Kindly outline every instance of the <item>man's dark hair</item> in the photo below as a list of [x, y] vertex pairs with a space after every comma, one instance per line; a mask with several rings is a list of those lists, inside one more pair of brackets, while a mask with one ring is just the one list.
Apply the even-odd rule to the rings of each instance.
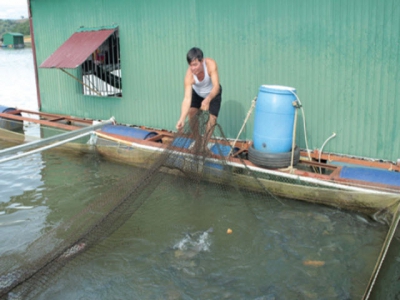
[[196, 47], [194, 47], [190, 49], [187, 54], [187, 61], [189, 65], [193, 60], [198, 59], [200, 61], [204, 60], [203, 59], [203, 54], [202, 50]]

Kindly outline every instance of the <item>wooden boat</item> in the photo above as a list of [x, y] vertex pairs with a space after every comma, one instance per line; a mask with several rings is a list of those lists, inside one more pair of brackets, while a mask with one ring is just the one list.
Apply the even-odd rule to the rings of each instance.
[[[353, 211], [367, 215], [378, 221], [389, 225], [387, 234], [363, 298], [367, 299], [371, 292], [400, 220], [400, 198], [399, 165], [391, 162], [370, 160], [354, 157], [349, 157], [325, 153], [301, 151], [298, 163], [285, 168], [275, 169], [261, 167], [248, 160], [249, 150], [252, 144], [248, 141], [232, 141], [216, 139], [212, 141], [215, 145], [225, 146], [235, 151], [229, 151], [223, 158], [220, 152], [207, 158], [203, 167], [213, 170], [209, 172], [203, 172], [204, 179], [213, 182], [219, 181], [218, 173], [226, 166], [230, 166], [235, 183], [239, 184], [247, 189], [254, 190], [264, 189], [276, 196], [316, 203]], [[32, 122], [46, 127], [78, 132], [84, 129], [93, 129], [89, 133], [96, 136], [92, 144], [66, 143], [66, 149], [73, 149], [81, 151], [87, 151], [95, 145], [97, 151], [108, 159], [130, 164], [141, 167], [146, 167], [151, 159], [156, 160], [159, 154], [171, 151], [183, 159], [197, 159], [186, 147], [172, 144], [176, 141], [174, 133], [163, 130], [159, 130], [140, 127], [124, 127], [149, 133], [138, 138], [127, 135], [107, 132], [104, 128], [95, 131], [93, 125], [96, 121], [60, 115], [43, 113], [19, 109], [0, 113], [0, 121], [5, 120]], [[21, 131], [14, 129], [22, 126], [10, 126], [10, 128], [0, 128], [0, 138], [19, 144], [25, 142], [26, 138]], [[346, 178], [340, 174], [347, 166], [353, 166], [356, 170], [354, 178]], [[164, 168], [160, 171], [180, 173], [176, 168]], [[35, 118], [23, 116], [21, 114], [34, 114]], [[249, 172], [254, 172], [256, 176], [249, 176]], [[2, 158], [0, 149], [0, 164]], [[382, 177], [376, 180], [375, 176]], [[387, 178], [390, 184], [385, 183]], [[369, 171], [374, 176], [369, 176]]]
[[[400, 202], [400, 166], [391, 162], [370, 160], [354, 157], [343, 156], [327, 153], [300, 151], [300, 159], [296, 165], [278, 169], [272, 169], [259, 166], [251, 162], [248, 158], [248, 153], [251, 146], [251, 141], [234, 141], [213, 140], [220, 145], [231, 147], [235, 150], [222, 160], [232, 168], [238, 182], [249, 188], [257, 189], [258, 184], [249, 176], [245, 175], [244, 168], [258, 174], [259, 182], [272, 193], [277, 196], [337, 207], [348, 210], [356, 211], [370, 216], [379, 221], [390, 223], [395, 212]], [[99, 139], [96, 144], [96, 148], [99, 153], [108, 159], [139, 166], [143, 166], [151, 157], [156, 158], [155, 153], [168, 149], [172, 149], [189, 158], [193, 155], [187, 149], [178, 147], [170, 147], [176, 133], [163, 130], [139, 127], [123, 127], [127, 130], [131, 129], [152, 133], [144, 138], [125, 134], [110, 133], [105, 130], [96, 130], [96, 134]], [[0, 118], [16, 121], [32, 122], [51, 128], [56, 128], [67, 131], [72, 131], [91, 126], [95, 121], [68, 116], [17, 109], [0, 113]], [[2, 130], [0, 138], [22, 142], [23, 138], [13, 130]], [[341, 175], [346, 168], [354, 168], [356, 175], [361, 172], [360, 178], [347, 178]], [[69, 143], [68, 147], [83, 150], [87, 149], [89, 145], [83, 144]], [[221, 163], [222, 157], [216, 154], [207, 160], [215, 164]], [[391, 185], [378, 181], [389, 177]], [[367, 175], [372, 172], [371, 181]], [[364, 169], [366, 174], [361, 174]]]

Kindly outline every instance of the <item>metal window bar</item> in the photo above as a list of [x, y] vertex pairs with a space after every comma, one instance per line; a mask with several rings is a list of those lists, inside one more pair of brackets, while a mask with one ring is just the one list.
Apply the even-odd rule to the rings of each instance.
[[84, 84], [83, 89], [83, 93], [86, 95], [92, 95], [105, 97], [114, 96], [122, 97], [122, 87], [120, 57], [120, 52], [118, 32], [114, 32], [85, 62], [82, 66], [82, 75]]

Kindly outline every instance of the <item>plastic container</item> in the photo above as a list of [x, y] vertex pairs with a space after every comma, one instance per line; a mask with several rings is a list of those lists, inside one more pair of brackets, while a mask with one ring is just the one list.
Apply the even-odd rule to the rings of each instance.
[[[7, 120], [4, 118], [0, 118], [0, 128], [2, 128], [8, 130], [14, 131], [22, 129], [23, 126], [23, 122], [18, 120]], [[16, 110], [16, 108], [8, 107], [0, 105], [0, 113], [6, 113], [10, 111]], [[19, 114], [12, 114], [18, 116], [22, 116], [21, 113], [17, 113]]]
[[392, 171], [371, 168], [361, 167], [350, 167], [344, 166], [341, 170], [339, 177], [345, 179], [350, 179], [376, 183], [394, 186], [400, 186], [400, 173]]
[[157, 135], [157, 133], [137, 128], [119, 125], [106, 125], [101, 128], [102, 132], [119, 135], [138, 139], [143, 140], [145, 140], [152, 137]]
[[253, 137], [253, 144], [255, 149], [261, 152], [270, 153], [276, 153], [289, 152], [292, 147], [292, 143], [293, 131], [295, 108], [292, 103], [297, 99], [295, 95], [296, 91], [294, 88], [282, 86], [270, 85], [262, 85], [259, 89], [258, 97], [256, 102]]

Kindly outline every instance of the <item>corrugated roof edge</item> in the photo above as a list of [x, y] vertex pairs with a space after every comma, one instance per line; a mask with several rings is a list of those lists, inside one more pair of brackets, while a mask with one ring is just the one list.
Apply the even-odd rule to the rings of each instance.
[[8, 32], [4, 34], [9, 34], [15, 36], [23, 36], [23, 34], [19, 33], [12, 32]]
[[117, 30], [113, 27], [112, 29], [75, 32], [42, 63], [39, 67], [42, 68], [49, 68], [72, 69], [76, 68], [84, 62], [88, 57], [92, 53], [112, 34]]
[[85, 27], [81, 27], [75, 32], [81, 32], [94, 31], [107, 30], [114, 29], [118, 28], [118, 25], [112, 25], [108, 26], [105, 26], [89, 28]]

